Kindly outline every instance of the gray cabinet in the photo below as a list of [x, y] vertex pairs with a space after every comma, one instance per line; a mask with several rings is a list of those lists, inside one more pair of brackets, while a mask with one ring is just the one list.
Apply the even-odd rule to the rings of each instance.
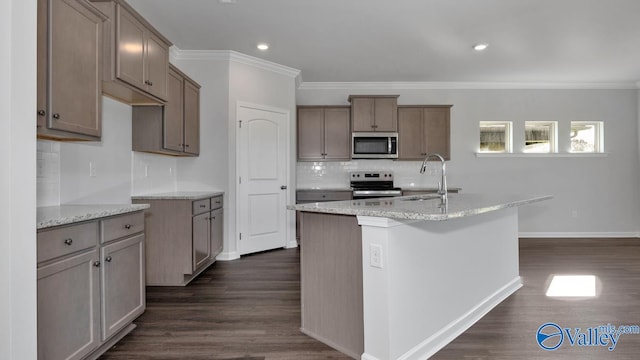
[[397, 132], [398, 127], [397, 122], [397, 101], [398, 95], [379, 95], [375, 96], [369, 95], [352, 95], [348, 98], [351, 104], [351, 119], [353, 132]]
[[145, 272], [144, 249], [144, 234], [139, 234], [106, 245], [101, 249], [102, 279], [102, 297], [103, 309], [101, 321], [102, 327], [102, 341], [106, 340], [124, 328], [145, 311]]
[[134, 328], [132, 321], [145, 311], [144, 255], [144, 222], [142, 213], [138, 212], [77, 224], [47, 229], [37, 234], [37, 283], [38, 359], [82, 359], [88, 356], [97, 357]]
[[168, 79], [168, 102], [163, 106], [132, 106], [132, 149], [136, 151], [156, 153], [177, 156], [199, 156], [200, 119], [199, 114], [199, 93], [200, 85], [170, 64]]
[[138, 198], [134, 198], [133, 202], [150, 204], [146, 221], [146, 281], [148, 285], [157, 286], [184, 286], [215, 262], [216, 256], [222, 251], [223, 235], [223, 202], [222, 195], [195, 200], [180, 198], [162, 198], [158, 199], [142, 196]]
[[[352, 190], [317, 190], [300, 190], [296, 191], [296, 204], [319, 202], [337, 201], [352, 200]], [[299, 242], [300, 238], [300, 234], [301, 212], [296, 211], [296, 238]]]
[[168, 89], [169, 48], [172, 44], [138, 13], [123, 0], [89, 0], [97, 8], [107, 16], [106, 29], [103, 48], [105, 55], [103, 92], [108, 95], [130, 104], [161, 104], [167, 101]]
[[402, 106], [398, 108], [398, 132], [399, 136], [398, 143], [399, 149], [398, 160], [422, 160], [428, 154], [437, 153], [443, 156], [446, 160], [450, 160], [450, 111], [451, 105], [445, 105], [437, 106]]
[[39, 138], [58, 140], [100, 140], [101, 135], [102, 99], [101, 95], [102, 79], [102, 38], [104, 16], [87, 2], [79, 0], [38, 0], [37, 71], [37, 134]]
[[350, 159], [350, 111], [349, 107], [339, 106], [300, 106], [298, 109], [298, 161], [337, 161]]
[[37, 309], [38, 359], [80, 359], [95, 350], [100, 344], [100, 329], [98, 320], [100, 316], [99, 260], [98, 251], [95, 247], [90, 250], [38, 267], [37, 274]]

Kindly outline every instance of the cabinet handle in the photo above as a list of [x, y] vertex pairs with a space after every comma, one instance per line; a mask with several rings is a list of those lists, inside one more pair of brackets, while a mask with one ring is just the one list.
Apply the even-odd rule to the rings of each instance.
[[55, 113], [51, 116], [55, 119], [60, 119], [60, 115], [59, 113]]
[[93, 264], [94, 267], [100, 267], [100, 263], [99, 261], [95, 261]]
[[216, 204], [221, 204], [221, 201], [215, 201]]
[[184, 147], [188, 148], [189, 146], [189, 144], [184, 144]]
[[198, 206], [200, 206], [200, 208], [204, 208], [207, 206], [203, 204], [202, 204]]
[[127, 230], [131, 228], [133, 226], [131, 224], [128, 224], [124, 225], [124, 228], [127, 229]]
[[44, 110], [39, 110], [38, 112], [37, 110], [37, 115], [41, 116], [45, 116], [46, 115], [46, 111]]
[[107, 256], [105, 259], [106, 262], [111, 262], [112, 261], [112, 257], [111, 256]]
[[145, 84], [150, 85], [148, 86], [153, 86], [153, 83], [151, 81], [147, 80], [145, 80]]
[[211, 220], [215, 220], [217, 218], [215, 216], [211, 218]]
[[64, 244], [68, 245], [68, 246], [72, 245], [73, 241], [73, 239], [72, 238], [68, 238], [64, 240]]
[[279, 188], [282, 190], [286, 190], [287, 188], [287, 186], [285, 185], [283, 185]]

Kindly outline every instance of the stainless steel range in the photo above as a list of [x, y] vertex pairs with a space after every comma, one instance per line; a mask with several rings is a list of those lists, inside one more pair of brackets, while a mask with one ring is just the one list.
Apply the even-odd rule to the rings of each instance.
[[356, 171], [354, 172], [350, 172], [350, 185], [353, 191], [353, 199], [359, 199], [402, 196], [402, 192], [400, 188], [394, 187], [393, 180], [393, 173], [390, 171]]

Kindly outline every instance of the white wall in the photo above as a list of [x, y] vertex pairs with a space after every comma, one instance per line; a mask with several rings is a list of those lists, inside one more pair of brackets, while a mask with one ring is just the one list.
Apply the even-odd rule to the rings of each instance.
[[[636, 90], [395, 90], [385, 89], [365, 92], [381, 94], [400, 94], [399, 104], [452, 104], [451, 121], [451, 161], [447, 164], [448, 184], [463, 187], [463, 192], [493, 192], [551, 194], [555, 196], [553, 200], [525, 207], [520, 210], [520, 232], [526, 235], [551, 236], [636, 236], [640, 230], [637, 220], [640, 216], [640, 175], [638, 141], [638, 95]], [[475, 153], [479, 147], [479, 121], [483, 120], [506, 120], [514, 122], [514, 137], [524, 130], [524, 120], [551, 120], [559, 122], [559, 137], [568, 137], [569, 122], [573, 120], [599, 120], [605, 123], [605, 147], [608, 157], [494, 158], [476, 158]], [[347, 95], [366, 93], [361, 90], [352, 89], [330, 90], [301, 88], [297, 93], [298, 105], [347, 105]], [[371, 163], [361, 160], [326, 167], [324, 176], [331, 177], [346, 168], [366, 168], [370, 165], [379, 166], [379, 161]], [[314, 180], [308, 164], [298, 164], [298, 184], [304, 186]], [[388, 161], [388, 167], [399, 172], [401, 182], [410, 183], [405, 163]], [[569, 141], [560, 142], [560, 150], [565, 152]], [[575, 210], [577, 217], [571, 216]]]
[[0, 2], [0, 42], [5, 50], [0, 53], [0, 112], [3, 129], [0, 133], [0, 209], [0, 359], [36, 360], [36, 236], [35, 232], [36, 206], [36, 142], [35, 138], [36, 76], [36, 1], [13, 0]]

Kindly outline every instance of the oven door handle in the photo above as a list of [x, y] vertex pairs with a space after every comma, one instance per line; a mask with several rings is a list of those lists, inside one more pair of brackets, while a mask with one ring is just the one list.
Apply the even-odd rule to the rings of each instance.
[[399, 190], [355, 190], [354, 189], [353, 194], [354, 197], [359, 196], [401, 196], [403, 191]]

